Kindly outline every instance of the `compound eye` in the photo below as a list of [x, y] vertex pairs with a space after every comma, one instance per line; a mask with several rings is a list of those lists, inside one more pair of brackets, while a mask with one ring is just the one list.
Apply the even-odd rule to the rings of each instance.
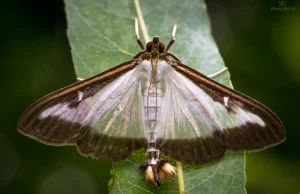
[[165, 46], [161, 41], [159, 44], [159, 53], [161, 53], [165, 52]]
[[152, 44], [154, 44], [152, 42], [148, 42], [146, 45], [146, 50], [149, 52], [151, 52], [152, 48]]

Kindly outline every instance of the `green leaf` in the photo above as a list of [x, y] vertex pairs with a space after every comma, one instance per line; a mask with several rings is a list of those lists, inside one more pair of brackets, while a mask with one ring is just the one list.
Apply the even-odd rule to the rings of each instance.
[[[78, 77], [86, 78], [99, 73], [118, 64], [131, 59], [140, 49], [135, 40], [134, 19], [137, 15], [137, 7], [135, 2], [123, 0], [115, 1], [80, 0], [65, 0], [68, 22], [68, 35], [72, 51], [72, 55]], [[224, 64], [217, 47], [212, 37], [210, 24], [204, 0], [177, 1], [167, 0], [162, 1], [156, 0], [140, 1], [140, 9], [147, 28], [147, 32], [151, 37], [158, 35], [161, 41], [167, 44], [170, 38], [173, 26], [176, 22], [178, 26], [176, 37], [176, 41], [170, 51], [186, 64], [195, 69], [207, 75], [214, 73], [224, 68]], [[245, 162], [244, 153], [227, 151], [224, 158], [220, 161], [200, 166], [192, 165], [183, 165], [184, 182], [186, 193], [226, 193], [235, 194], [246, 193], [245, 188]], [[145, 150], [143, 149], [134, 153], [128, 159], [113, 163], [112, 178], [109, 184], [111, 188], [111, 193], [179, 193], [177, 181], [164, 183], [159, 189], [152, 185], [145, 182], [143, 175], [139, 171], [138, 167], [145, 160]], [[231, 87], [229, 73], [226, 72], [215, 78], [218, 82]], [[143, 34], [141, 29], [141, 38], [146, 38], [146, 33]]]

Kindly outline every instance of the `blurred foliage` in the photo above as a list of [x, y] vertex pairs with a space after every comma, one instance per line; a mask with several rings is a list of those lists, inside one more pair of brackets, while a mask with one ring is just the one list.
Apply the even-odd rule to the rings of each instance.
[[[68, 41], [66, 37], [66, 24], [63, 0], [36, 1], [38, 0], [2, 2], [0, 7], [1, 35], [0, 56], [2, 89], [1, 96], [1, 120], [2, 126], [0, 132], [0, 193], [64, 193], [68, 192], [77, 193], [107, 193], [111, 164], [110, 160], [94, 160], [80, 156], [74, 147], [52, 147], [44, 145], [23, 136], [17, 132], [16, 127], [19, 116], [33, 101], [54, 90], [76, 81]], [[299, 37], [300, 32], [299, 21], [299, 4], [289, 0], [284, 1], [287, 5], [296, 7], [296, 11], [271, 11], [270, 7], [279, 5], [279, 1], [231, 1], [213, 0], [207, 2], [208, 11], [211, 19], [213, 35], [225, 62], [230, 71], [232, 81], [236, 89], [260, 101], [276, 112], [283, 122], [287, 130], [287, 141], [281, 145], [262, 152], [247, 154], [247, 189], [248, 193], [264, 194], [269, 193], [300, 193], [300, 168], [299, 139], [300, 133], [299, 126], [300, 72]]]

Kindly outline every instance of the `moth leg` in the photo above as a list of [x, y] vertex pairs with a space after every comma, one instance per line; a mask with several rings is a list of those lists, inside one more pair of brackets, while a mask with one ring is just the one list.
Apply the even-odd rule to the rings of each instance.
[[135, 18], [135, 28], [136, 38], [137, 42], [142, 49], [143, 50], [144, 50], [144, 46], [140, 39], [139, 32], [138, 24], [138, 20], [139, 19]]
[[225, 66], [224, 68], [212, 74], [208, 75], [206, 75], [208, 76], [206, 77], [213, 78], [219, 75], [228, 70], [227, 66], [226, 68]]
[[168, 44], [167, 48], [166, 49], [166, 53], [168, 51], [175, 41], [175, 36], [177, 28], [177, 26], [178, 25], [174, 24], [172, 33], [170, 41]]

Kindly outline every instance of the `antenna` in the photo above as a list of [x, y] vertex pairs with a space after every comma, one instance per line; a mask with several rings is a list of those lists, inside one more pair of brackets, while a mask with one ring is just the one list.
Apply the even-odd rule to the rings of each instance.
[[175, 41], [175, 37], [177, 28], [177, 24], [174, 24], [173, 28], [170, 43], [169, 41], [168, 45], [166, 49], [166, 53], [168, 51]]
[[143, 50], [144, 50], [144, 46], [140, 39], [139, 32], [138, 20], [136, 16], [135, 18], [135, 30], [136, 38], [137, 42], [142, 49]]

